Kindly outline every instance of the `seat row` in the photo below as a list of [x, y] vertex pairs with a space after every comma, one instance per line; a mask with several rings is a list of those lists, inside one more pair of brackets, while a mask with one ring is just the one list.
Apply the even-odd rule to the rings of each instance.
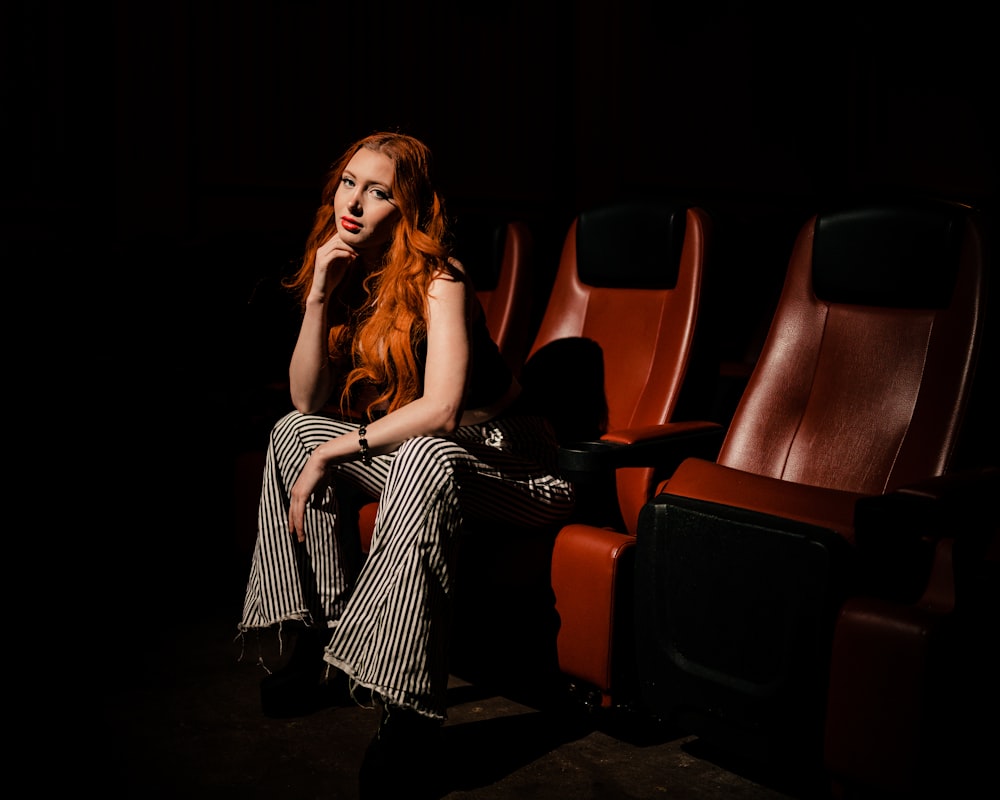
[[[944, 792], [975, 771], [976, 729], [972, 712], [997, 695], [995, 648], [1000, 592], [997, 570], [1000, 518], [991, 502], [1000, 488], [994, 398], [996, 311], [988, 302], [992, 228], [980, 210], [948, 201], [911, 199], [824, 210], [807, 219], [791, 244], [784, 283], [759, 355], [731, 419], [698, 419], [718, 392], [718, 354], [710, 327], [726, 323], [709, 312], [708, 275], [713, 266], [713, 219], [705, 209], [685, 204], [639, 203], [593, 209], [577, 216], [566, 234], [555, 282], [521, 372], [524, 384], [549, 397], [562, 444], [561, 466], [578, 485], [581, 502], [576, 520], [526, 548], [524, 531], [469, 536], [479, 564], [465, 574], [497, 607], [494, 617], [463, 609], [467, 629], [488, 628], [518, 606], [513, 596], [527, 585], [521, 570], [548, 578], [553, 596], [557, 673], [589, 703], [652, 715], [753, 761], [827, 777], [844, 791], [879, 796], [922, 796], [932, 786]], [[544, 647], [534, 664], [541, 683], [547, 667]], [[481, 590], [484, 568], [500, 580]], [[520, 554], [498, 559], [503, 543]], [[508, 246], [525, 232], [507, 228]], [[538, 624], [523, 614], [516, 625]]]

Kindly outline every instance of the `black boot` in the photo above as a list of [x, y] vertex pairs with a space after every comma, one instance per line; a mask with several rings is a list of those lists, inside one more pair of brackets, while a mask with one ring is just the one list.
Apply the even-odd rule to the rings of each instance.
[[383, 800], [405, 798], [409, 800], [429, 800], [440, 796], [441, 745], [441, 722], [408, 709], [386, 704], [382, 710], [378, 730], [367, 748], [359, 775], [359, 795], [362, 800]]
[[330, 635], [327, 629], [303, 628], [297, 634], [290, 657], [285, 666], [264, 678], [260, 683], [261, 705], [264, 715], [273, 718], [286, 718], [306, 715], [328, 707], [345, 704], [350, 698], [346, 677], [338, 670], [329, 669], [330, 679], [326, 680], [328, 669], [323, 657], [323, 651]]

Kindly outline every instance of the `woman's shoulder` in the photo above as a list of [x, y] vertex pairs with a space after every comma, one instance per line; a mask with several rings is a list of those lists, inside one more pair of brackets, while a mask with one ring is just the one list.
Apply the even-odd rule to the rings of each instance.
[[454, 257], [449, 257], [436, 271], [432, 277], [432, 281], [441, 280], [457, 283], [467, 283], [468, 279], [467, 273], [465, 267], [459, 260]]

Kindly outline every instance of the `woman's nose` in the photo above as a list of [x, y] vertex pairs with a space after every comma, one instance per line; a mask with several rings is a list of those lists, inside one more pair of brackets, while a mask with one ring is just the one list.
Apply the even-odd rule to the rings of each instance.
[[349, 198], [349, 210], [356, 215], [362, 211], [361, 198], [361, 192], [356, 188]]

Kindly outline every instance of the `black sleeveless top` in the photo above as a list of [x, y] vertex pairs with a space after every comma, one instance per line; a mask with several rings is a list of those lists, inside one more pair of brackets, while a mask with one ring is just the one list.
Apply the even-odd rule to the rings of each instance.
[[[488, 407], [502, 399], [510, 387], [513, 377], [512, 371], [500, 352], [487, 327], [485, 313], [470, 281], [465, 282], [471, 294], [470, 353], [470, 370], [464, 408], [468, 410]], [[339, 293], [342, 307], [346, 313], [345, 318], [367, 304], [369, 297], [363, 286], [364, 274], [354, 273], [349, 276]], [[426, 362], [427, 343], [425, 334], [415, 345], [415, 354], [422, 389]]]

